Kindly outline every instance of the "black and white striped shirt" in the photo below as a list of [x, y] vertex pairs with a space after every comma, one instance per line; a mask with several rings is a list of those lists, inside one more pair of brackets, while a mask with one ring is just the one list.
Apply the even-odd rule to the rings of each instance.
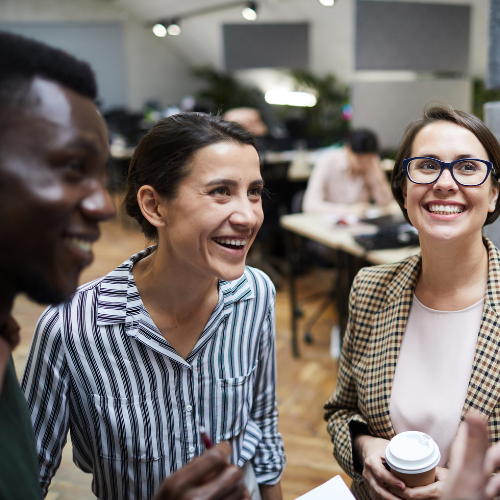
[[153, 246], [132, 257], [108, 275], [81, 287], [71, 299], [62, 305], [48, 308], [38, 322], [22, 381], [22, 386], [31, 412], [39, 456], [40, 480], [45, 493], [59, 465], [69, 426], [75, 462], [82, 470], [93, 474], [93, 492], [100, 499], [150, 499], [163, 479], [204, 451], [200, 436], [200, 426], [204, 426], [214, 442], [229, 441], [233, 448], [233, 461], [240, 466], [251, 459], [258, 483], [273, 484], [279, 482], [285, 463], [283, 445], [277, 426], [275, 341], [275, 290], [268, 277], [257, 269], [247, 268], [240, 279], [229, 282], [219, 281], [219, 301], [191, 354], [185, 361], [163, 338], [144, 307], [133, 277], [132, 268], [135, 262], [155, 251]]

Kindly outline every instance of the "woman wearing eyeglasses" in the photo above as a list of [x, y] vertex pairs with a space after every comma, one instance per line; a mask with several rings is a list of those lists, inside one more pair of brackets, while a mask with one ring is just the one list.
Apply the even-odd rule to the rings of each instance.
[[[500, 163], [500, 145], [485, 125], [473, 115], [445, 107], [433, 107], [424, 112], [424, 116], [407, 128], [395, 161], [392, 182], [393, 193], [405, 216], [419, 231], [421, 254], [395, 264], [365, 268], [357, 275], [351, 290], [349, 323], [344, 342], [336, 390], [324, 410], [334, 448], [334, 455], [353, 480], [352, 490], [359, 499], [439, 498], [442, 492], [450, 448], [460, 423], [470, 408], [478, 409], [487, 417], [490, 443], [500, 440], [500, 251], [487, 239], [482, 237], [482, 226], [494, 222], [500, 211], [498, 174]], [[410, 429], [427, 433], [438, 443], [441, 453], [434, 484], [418, 488], [410, 488], [384, 467], [384, 455], [387, 444], [396, 434]]]

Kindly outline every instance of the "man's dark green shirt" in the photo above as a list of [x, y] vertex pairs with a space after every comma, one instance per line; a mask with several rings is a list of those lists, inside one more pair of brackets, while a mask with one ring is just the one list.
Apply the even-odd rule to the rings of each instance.
[[12, 359], [10, 359], [5, 375], [3, 388], [0, 397], [0, 500], [42, 500], [42, 492], [39, 483], [38, 457], [36, 452], [35, 441], [30, 415], [24, 396], [17, 379]]

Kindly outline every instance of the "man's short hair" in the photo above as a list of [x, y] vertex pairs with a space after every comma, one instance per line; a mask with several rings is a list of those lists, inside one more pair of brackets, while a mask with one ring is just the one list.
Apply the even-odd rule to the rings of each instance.
[[347, 144], [349, 144], [351, 151], [357, 154], [361, 154], [378, 153], [378, 140], [376, 136], [372, 131], [365, 129], [358, 129], [350, 132], [347, 138]]
[[97, 95], [97, 86], [94, 73], [87, 63], [79, 60], [63, 51], [31, 39], [0, 30], [0, 126], [4, 114], [13, 107], [20, 106], [26, 103], [25, 98], [32, 80], [37, 76], [60, 84], [82, 95], [94, 100]]

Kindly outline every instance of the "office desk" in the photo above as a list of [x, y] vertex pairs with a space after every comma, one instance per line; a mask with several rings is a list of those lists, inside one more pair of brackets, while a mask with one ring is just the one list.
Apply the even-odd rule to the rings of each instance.
[[356, 263], [360, 261], [362, 267], [366, 265], [389, 264], [406, 258], [419, 252], [419, 247], [404, 247], [406, 248], [368, 251], [356, 243], [354, 239], [355, 235], [376, 232], [377, 228], [368, 224], [339, 227], [335, 225], [331, 217], [319, 214], [301, 214], [284, 215], [280, 219], [280, 224], [287, 232], [286, 244], [289, 267], [289, 277], [291, 308], [292, 336], [292, 347], [294, 356], [299, 357], [297, 333], [297, 318], [300, 314], [297, 307], [294, 271], [299, 258], [298, 250], [294, 248], [291, 233], [317, 242], [336, 251], [338, 257], [337, 268], [337, 305], [341, 334], [343, 334], [348, 317], [348, 295], [357, 270]]
[[130, 160], [136, 148], [132, 146], [127, 146], [123, 143], [113, 142], [110, 147], [110, 155], [112, 159], [121, 160]]

